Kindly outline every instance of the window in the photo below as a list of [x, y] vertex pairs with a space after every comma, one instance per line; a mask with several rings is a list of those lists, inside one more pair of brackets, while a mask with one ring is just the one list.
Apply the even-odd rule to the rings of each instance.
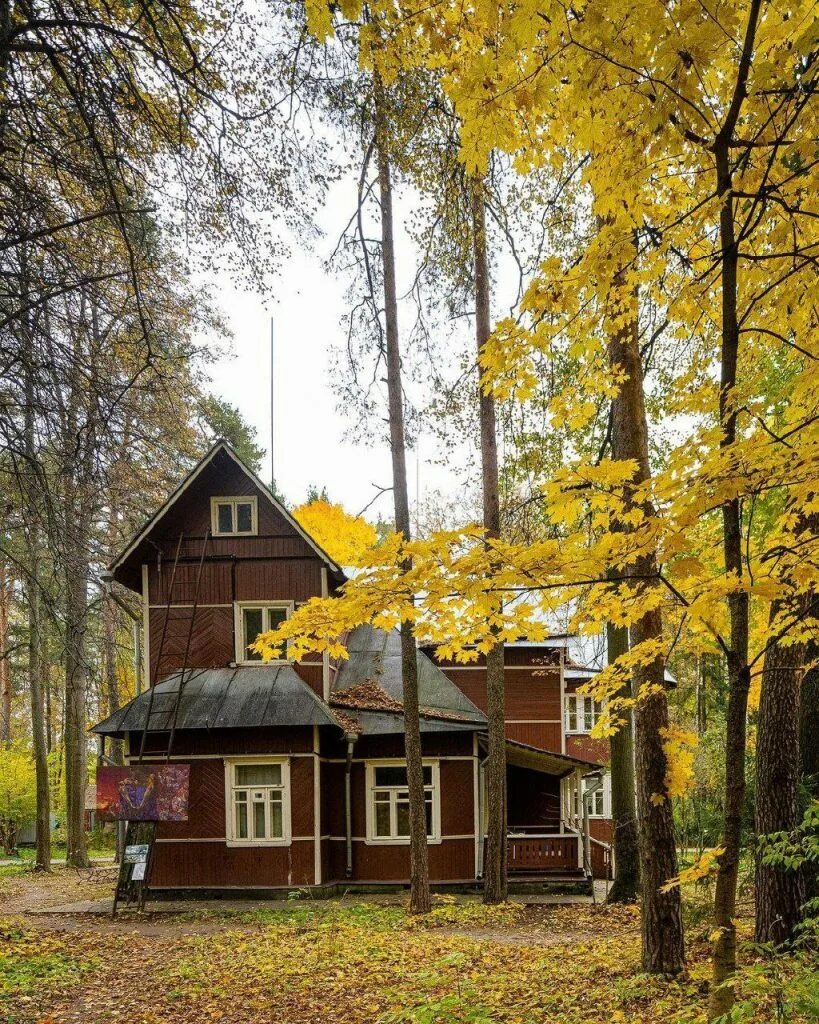
[[[588, 800], [590, 817], [598, 817], [603, 818], [610, 817], [611, 787], [611, 781], [609, 773], [607, 771], [602, 778], [602, 786], [591, 793]], [[590, 788], [594, 785], [596, 780], [591, 779], [584, 782], [584, 789]]]
[[[409, 799], [406, 764], [400, 761], [367, 762], [367, 841], [371, 843], [407, 843], [409, 839]], [[438, 762], [424, 762], [423, 766], [428, 840], [434, 842], [440, 841], [440, 794]]]
[[568, 694], [566, 698], [566, 732], [590, 733], [602, 709], [602, 703], [593, 700], [590, 696]]
[[[293, 602], [284, 601], [274, 602], [256, 602], [236, 603], [235, 624], [236, 648], [235, 659], [238, 664], [262, 664], [262, 656], [249, 647], [260, 635], [274, 629], [287, 619], [293, 610]], [[281, 659], [276, 662], [267, 662], [267, 664], [283, 664], [287, 659]]]
[[285, 759], [266, 761], [226, 762], [227, 806], [227, 834], [229, 842], [237, 844], [262, 844], [273, 845], [290, 843], [290, 828], [289, 765]]
[[211, 499], [211, 528], [213, 536], [230, 536], [253, 535], [257, 534], [257, 500], [255, 496], [248, 497], [219, 497]]

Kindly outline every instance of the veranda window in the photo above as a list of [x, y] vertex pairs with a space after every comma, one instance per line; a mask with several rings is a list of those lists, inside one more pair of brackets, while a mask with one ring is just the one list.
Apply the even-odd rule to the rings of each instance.
[[[399, 762], [371, 763], [367, 765], [368, 803], [367, 807], [368, 841], [377, 843], [384, 842], [408, 842], [410, 833], [409, 812], [409, 796], [406, 765]], [[427, 836], [430, 841], [437, 841], [440, 837], [440, 801], [439, 768], [437, 761], [423, 764]]]
[[570, 694], [566, 697], [566, 732], [590, 733], [602, 711], [602, 703], [593, 700], [590, 696]]
[[[611, 791], [611, 778], [609, 773], [605, 772], [602, 777], [602, 785], [588, 795], [589, 813], [590, 817], [595, 817], [606, 818], [610, 817]], [[588, 781], [584, 783], [584, 790], [595, 783]]]
[[289, 841], [289, 767], [286, 761], [229, 763], [227, 767], [229, 791], [230, 820], [228, 834], [231, 840], [241, 843], [283, 843]]

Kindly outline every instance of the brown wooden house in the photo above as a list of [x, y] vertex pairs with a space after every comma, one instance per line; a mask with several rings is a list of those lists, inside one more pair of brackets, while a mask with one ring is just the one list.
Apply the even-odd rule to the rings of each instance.
[[[124, 738], [131, 763], [171, 760], [190, 764], [189, 820], [158, 825], [150, 883], [153, 890], [275, 891], [299, 887], [409, 882], [408, 802], [403, 751], [403, 708], [398, 635], [360, 626], [346, 639], [350, 658], [336, 665], [327, 656], [263, 664], [247, 645], [312, 596], [331, 594], [345, 581], [344, 571], [314, 542], [224, 441], [214, 446], [110, 567], [115, 581], [142, 596], [146, 690], [93, 729], [98, 735]], [[587, 737], [597, 709], [574, 691], [589, 672], [568, 660], [568, 637], [556, 637], [544, 644], [510, 644], [506, 652], [509, 872], [523, 880], [583, 880], [608, 871], [609, 800], [603, 767], [608, 745]], [[481, 879], [484, 840], [485, 666], [437, 662], [423, 649], [418, 658], [431, 880], [439, 884], [472, 885]]]

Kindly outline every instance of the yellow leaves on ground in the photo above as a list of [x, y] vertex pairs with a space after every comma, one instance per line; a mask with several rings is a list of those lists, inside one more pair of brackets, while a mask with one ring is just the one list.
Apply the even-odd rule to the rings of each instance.
[[[703, 1019], [708, 965], [704, 936], [695, 932], [688, 937], [689, 969], [687, 978], [671, 982], [641, 973], [638, 906], [526, 906], [516, 903], [487, 908], [475, 897], [436, 896], [431, 914], [415, 918], [407, 913], [405, 896], [312, 900], [306, 890], [285, 903], [203, 905], [192, 901], [184, 914], [124, 915], [104, 925], [95, 915], [75, 915], [65, 929], [46, 916], [0, 917], [0, 1018], [23, 1024], [104, 1021], [126, 1006], [129, 1019], [146, 1024], [197, 1024], [209, 1020], [229, 1020], [234, 1024], [472, 1024], [607, 1024], [614, 1020], [637, 1024], [698, 1024]], [[73, 872], [59, 871], [52, 877], [0, 879], [0, 908], [40, 906], [87, 897], [87, 886]], [[777, 967], [784, 982], [791, 978], [804, 982], [818, 966], [815, 952], [780, 958]], [[755, 990], [759, 1020], [767, 1020], [777, 994]], [[790, 1024], [807, 1024], [809, 1013], [794, 1009]], [[685, 892], [687, 901], [704, 901], [698, 886]], [[750, 936], [748, 919], [739, 921], [740, 939]]]

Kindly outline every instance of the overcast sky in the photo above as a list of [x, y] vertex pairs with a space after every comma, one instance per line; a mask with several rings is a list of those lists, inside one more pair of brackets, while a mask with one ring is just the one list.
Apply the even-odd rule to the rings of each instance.
[[[291, 240], [291, 255], [273, 281], [271, 295], [236, 289], [221, 276], [211, 282], [233, 335], [232, 355], [218, 361], [211, 369], [214, 392], [237, 406], [258, 432], [259, 442], [268, 452], [261, 477], [270, 479], [270, 317], [274, 317], [275, 349], [275, 475], [277, 486], [291, 506], [303, 501], [309, 485], [325, 486], [332, 501], [340, 501], [349, 512], [359, 513], [376, 495], [375, 486], [391, 485], [390, 451], [384, 442], [373, 446], [353, 440], [357, 429], [354, 415], [337, 408], [338, 398], [332, 388], [333, 348], [344, 343], [347, 280], [324, 269], [326, 260], [352, 210], [352, 198], [343, 187], [336, 187], [317, 220], [325, 236], [309, 246]], [[415, 451], [408, 455], [408, 468], [411, 502], [435, 489], [448, 495], [458, 492], [466, 455], [448, 457], [449, 469], [433, 462], [439, 452], [431, 435], [421, 435], [418, 471]], [[407, 289], [414, 269], [413, 249], [405, 237], [397, 246], [399, 294]], [[368, 516], [392, 518], [392, 497], [387, 492], [373, 506]], [[409, 327], [410, 309], [403, 308], [404, 329]]]

